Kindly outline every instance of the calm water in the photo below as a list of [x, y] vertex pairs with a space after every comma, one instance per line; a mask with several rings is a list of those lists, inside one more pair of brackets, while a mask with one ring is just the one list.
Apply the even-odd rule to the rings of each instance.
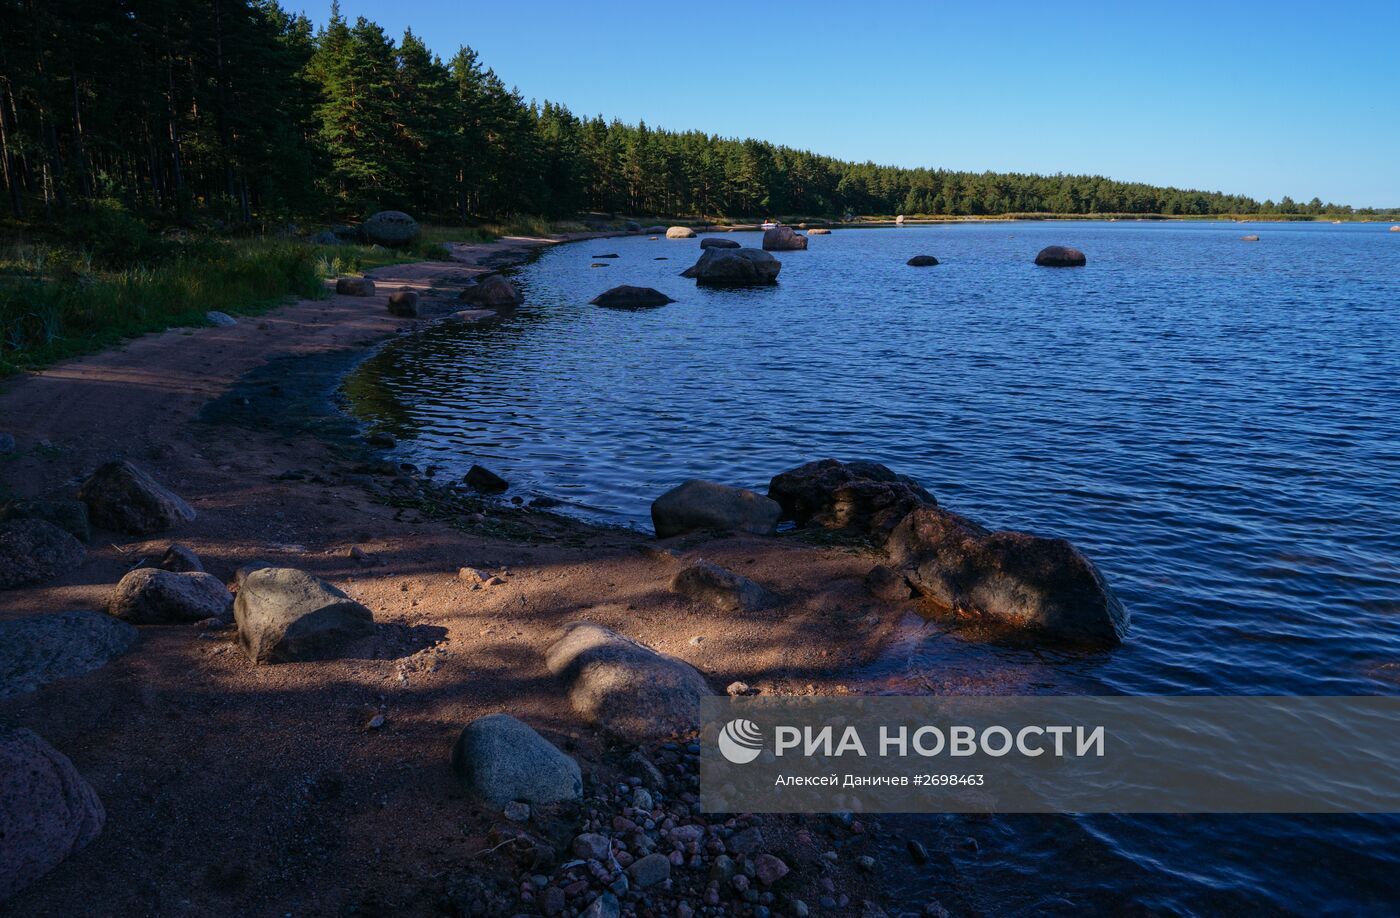
[[[932, 625], [868, 675], [870, 691], [1066, 692], [1152, 694], [1393, 694], [1400, 686], [1400, 237], [1383, 225], [1047, 224], [1029, 223], [848, 231], [812, 238], [809, 252], [784, 253], [779, 286], [751, 291], [706, 291], [675, 275], [699, 256], [698, 242], [621, 238], [554, 248], [517, 275], [529, 304], [507, 321], [487, 326], [444, 325], [390, 347], [365, 365], [351, 385], [360, 413], [400, 437], [405, 457], [461, 474], [476, 460], [586, 516], [646, 526], [650, 499], [689, 476], [763, 488], [772, 473], [820, 456], [875, 459], [919, 479], [946, 505], [990, 525], [1068, 536], [1097, 561], [1134, 617], [1129, 643], [1108, 655], [1055, 655], [981, 645]], [[979, 891], [962, 905], [997, 913], [1119, 912], [1135, 901], [1162, 913], [1395, 911], [1400, 819], [1090, 817], [956, 822], [980, 849], [951, 853], [959, 875]], [[586, 305], [596, 293], [621, 282], [656, 287], [679, 301], [657, 310], [619, 313]], [[1033, 254], [1052, 242], [1084, 249], [1087, 269], [1035, 268]], [[939, 881], [912, 871], [895, 884], [910, 897], [939, 889]], [[941, 830], [925, 819], [906, 826], [937, 843]], [[915, 270], [903, 262], [924, 252], [943, 264]], [[618, 253], [607, 268], [589, 267], [600, 253]], [[756, 246], [758, 233], [729, 236]]]

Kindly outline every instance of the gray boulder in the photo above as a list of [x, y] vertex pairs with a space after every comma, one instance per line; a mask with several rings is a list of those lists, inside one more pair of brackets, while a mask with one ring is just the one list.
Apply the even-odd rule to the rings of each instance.
[[195, 511], [182, 499], [158, 483], [145, 471], [126, 461], [114, 461], [101, 466], [80, 488], [77, 498], [87, 505], [90, 521], [100, 528], [136, 535], [154, 534], [195, 519]]
[[388, 296], [387, 309], [390, 314], [400, 317], [418, 317], [419, 294], [411, 290], [398, 290]]
[[844, 463], [834, 459], [825, 459], [806, 464], [779, 474], [770, 481], [768, 496], [781, 506], [783, 519], [792, 519], [799, 525], [849, 531], [881, 542], [908, 512], [919, 506], [937, 504], [932, 495], [907, 476], [898, 475], [879, 463], [863, 461]]
[[69, 611], [31, 615], [0, 622], [0, 698], [27, 692], [58, 679], [81, 675], [99, 668], [131, 647], [139, 634], [134, 627], [97, 611]]
[[374, 621], [371, 611], [335, 587], [299, 570], [287, 568], [263, 568], [248, 573], [240, 585], [233, 608], [240, 642], [251, 659], [259, 663], [276, 663], [325, 658], [349, 641], [374, 634]]
[[1065, 643], [1093, 646], [1111, 646], [1120, 643], [1128, 628], [1128, 615], [1092, 562], [1068, 541], [1016, 532], [992, 532], [961, 516], [937, 507], [921, 507], [910, 512], [891, 533], [887, 545], [892, 562], [919, 593], [951, 611], [1026, 630]]
[[767, 251], [780, 251], [805, 250], [809, 246], [807, 237], [794, 231], [791, 227], [780, 225], [764, 231], [762, 248]]
[[238, 324], [236, 319], [226, 313], [219, 311], [207, 311], [205, 317], [206, 321], [213, 326], [220, 327], [233, 327]]
[[226, 615], [234, 599], [221, 581], [209, 574], [200, 572], [176, 572], [155, 568], [140, 568], [130, 572], [120, 580], [109, 599], [107, 609], [111, 616], [135, 624], [171, 624], [195, 622]]
[[775, 502], [749, 490], [693, 478], [666, 492], [653, 502], [650, 512], [657, 538], [667, 538], [695, 531], [730, 530], [766, 535], [775, 532], [782, 508]]
[[681, 276], [695, 279], [699, 285], [725, 287], [761, 286], [775, 283], [782, 264], [767, 252], [750, 248], [725, 249], [719, 248], [706, 248], [695, 265], [683, 272]]
[[492, 274], [483, 278], [476, 283], [463, 289], [460, 295], [462, 301], [475, 306], [485, 308], [510, 308], [523, 303], [523, 298], [507, 278], [498, 274]]
[[693, 238], [697, 235], [691, 228], [682, 226], [672, 226], [666, 230], [665, 234], [667, 239], [686, 239]]
[[84, 546], [69, 533], [47, 521], [34, 519], [23, 519], [0, 523], [0, 589], [9, 589], [54, 578], [81, 564], [87, 554]]
[[695, 731], [700, 728], [700, 699], [713, 693], [703, 677], [692, 666], [593, 623], [577, 622], [566, 627], [563, 637], [547, 650], [546, 663], [549, 670], [568, 684], [569, 701], [580, 716], [619, 738], [634, 742], [643, 742]]
[[496, 808], [514, 801], [545, 805], [579, 800], [582, 796], [581, 772], [577, 763], [527, 725], [508, 714], [498, 713], [477, 718], [463, 729], [452, 749], [450, 762], [455, 775], [465, 790]]
[[1086, 257], [1083, 252], [1073, 248], [1062, 246], [1050, 246], [1041, 250], [1036, 256], [1035, 264], [1039, 266], [1058, 267], [1071, 267], [1084, 266], [1086, 262]]
[[339, 295], [359, 297], [370, 297], [375, 295], [376, 291], [374, 282], [370, 278], [364, 277], [345, 276], [337, 279], [334, 291]]
[[672, 298], [652, 288], [623, 285], [611, 289], [590, 300], [590, 304], [610, 308], [628, 309], [656, 307], [675, 302]]
[[673, 592], [723, 611], [756, 611], [770, 604], [773, 599], [766, 589], [754, 581], [709, 561], [699, 560], [679, 570], [673, 579], [670, 587]]
[[105, 811], [96, 793], [68, 759], [32, 731], [0, 725], [0, 904], [94, 840], [105, 826]]
[[741, 248], [740, 243], [736, 241], [717, 237], [706, 237], [701, 240], [700, 245], [702, 249], [714, 248], [735, 249]]
[[51, 523], [66, 531], [82, 542], [90, 541], [91, 531], [86, 504], [76, 500], [15, 500], [0, 507], [0, 522], [24, 519], [36, 519]]
[[367, 242], [391, 248], [401, 248], [409, 246], [418, 241], [421, 233], [418, 223], [409, 215], [400, 211], [381, 211], [370, 216], [361, 226], [361, 234]]

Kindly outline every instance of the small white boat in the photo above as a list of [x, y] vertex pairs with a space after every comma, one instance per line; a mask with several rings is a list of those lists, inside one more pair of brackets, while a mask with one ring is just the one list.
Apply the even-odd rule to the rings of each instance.
[[761, 224], [761, 229], [768, 230], [776, 228], [779, 224], [772, 222], [765, 222]]

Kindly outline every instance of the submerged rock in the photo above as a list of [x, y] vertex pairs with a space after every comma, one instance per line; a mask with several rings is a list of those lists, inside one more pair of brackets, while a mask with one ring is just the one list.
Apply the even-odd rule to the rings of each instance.
[[773, 501], [749, 490], [697, 479], [692, 479], [666, 492], [653, 502], [650, 512], [657, 538], [666, 538], [695, 531], [732, 530], [757, 534], [774, 533], [782, 508]]
[[579, 800], [582, 796], [581, 772], [577, 763], [530, 727], [508, 714], [498, 713], [477, 718], [464, 728], [453, 746], [450, 761], [453, 772], [465, 790], [496, 808], [515, 801], [545, 805]]
[[507, 278], [498, 274], [492, 274], [483, 278], [477, 283], [463, 289], [459, 297], [463, 301], [482, 308], [509, 308], [523, 304], [523, 298]]
[[694, 238], [696, 234], [693, 230], [688, 227], [680, 226], [672, 226], [665, 231], [666, 238], [671, 239], [683, 239]]
[[28, 584], [50, 580], [80, 565], [87, 554], [84, 546], [70, 533], [47, 521], [36, 519], [21, 519], [0, 523], [0, 589], [11, 589]]
[[713, 248], [736, 249], [741, 248], [740, 243], [734, 240], [730, 240], [717, 237], [706, 237], [701, 240], [700, 245], [702, 249]]
[[783, 518], [792, 520], [800, 526], [812, 525], [830, 529], [851, 531], [881, 542], [909, 511], [921, 505], [937, 505], [934, 496], [907, 476], [900, 476], [879, 463], [860, 461], [844, 463], [834, 459], [823, 459], [777, 474], [770, 483], [767, 495], [781, 506]]
[[81, 487], [77, 497], [87, 505], [90, 520], [99, 527], [128, 534], [145, 535], [154, 534], [195, 519], [195, 511], [182, 499], [158, 483], [142, 469], [126, 461], [114, 461], [101, 466]]
[[404, 212], [391, 210], [378, 212], [369, 217], [360, 227], [361, 235], [367, 242], [391, 248], [402, 248], [417, 242], [422, 233], [416, 220]]
[[780, 251], [803, 250], [807, 249], [808, 243], [807, 237], [794, 231], [791, 227], [781, 225], [765, 230], [761, 247], [767, 251]]
[[1093, 563], [1068, 541], [1016, 532], [992, 532], [961, 516], [937, 507], [922, 507], [909, 513], [892, 532], [887, 543], [892, 561], [920, 594], [948, 609], [1035, 632], [1066, 643], [1106, 646], [1119, 644], [1128, 628], [1128, 616]]
[[402, 289], [390, 294], [387, 303], [387, 310], [391, 315], [410, 318], [418, 316], [419, 295], [414, 290]]
[[690, 665], [593, 623], [577, 622], [566, 627], [563, 637], [547, 650], [546, 663], [549, 670], [568, 684], [569, 699], [575, 711], [586, 720], [627, 741], [640, 742], [693, 732], [700, 728], [700, 699], [713, 693], [702, 675]]
[[671, 591], [691, 599], [708, 604], [722, 611], [756, 611], [770, 604], [773, 599], [766, 589], [756, 582], [709, 561], [699, 560], [685, 567], [676, 574], [671, 583]]
[[28, 885], [98, 837], [105, 824], [105, 811], [96, 793], [68, 759], [33, 732], [0, 724], [0, 903]]
[[675, 302], [672, 298], [652, 288], [623, 285], [610, 289], [591, 300], [590, 304], [610, 308], [646, 308], [660, 306]]
[[79, 500], [15, 500], [0, 507], [0, 522], [25, 519], [42, 520], [59, 527], [83, 542], [90, 542], [91, 529], [86, 505]]
[[935, 266], [940, 263], [936, 257], [929, 255], [916, 255], [908, 260], [906, 264], [913, 267], [918, 267]]
[[139, 635], [136, 628], [101, 612], [84, 610], [31, 615], [0, 622], [0, 698], [27, 692], [58, 679], [81, 675], [99, 668], [131, 647]]
[[362, 277], [345, 276], [337, 279], [334, 291], [339, 295], [358, 297], [370, 297], [375, 295], [376, 291], [374, 282], [370, 278]]
[[1073, 248], [1062, 246], [1050, 246], [1041, 250], [1036, 256], [1035, 264], [1040, 266], [1057, 267], [1066, 267], [1085, 266], [1086, 258], [1083, 252]]
[[374, 634], [374, 621], [371, 611], [332, 585], [299, 570], [287, 568], [263, 568], [247, 573], [240, 585], [234, 607], [240, 642], [251, 659], [259, 663], [276, 663], [321, 658], [332, 654], [348, 641]]
[[211, 575], [201, 572], [176, 572], [155, 568], [140, 568], [125, 575], [117, 585], [108, 601], [107, 612], [114, 617], [135, 624], [166, 624], [187, 623], [225, 616], [233, 603], [233, 597], [221, 581]]
[[701, 285], [725, 287], [760, 286], [774, 284], [781, 269], [781, 262], [766, 252], [750, 248], [723, 249], [719, 248], [709, 248], [704, 250], [698, 262], [682, 273], [682, 277], [693, 278]]

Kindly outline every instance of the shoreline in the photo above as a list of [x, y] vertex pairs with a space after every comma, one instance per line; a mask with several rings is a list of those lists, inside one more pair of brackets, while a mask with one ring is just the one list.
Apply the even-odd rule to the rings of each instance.
[[[461, 282], [527, 259], [548, 245], [616, 235], [589, 233], [454, 247], [456, 261], [375, 268], [378, 296], [299, 301], [227, 328], [173, 329], [11, 381], [0, 393], [0, 411], [19, 448], [0, 463], [3, 480], [17, 497], [69, 497], [89, 470], [115, 456], [135, 462], [191, 503], [198, 519], [154, 538], [96, 535], [82, 564], [49, 583], [0, 592], [0, 622], [72, 609], [100, 609], [124, 572], [175, 542], [189, 546], [223, 582], [254, 559], [302, 569], [335, 584], [374, 612], [378, 630], [350, 658], [256, 667], [238, 649], [230, 631], [190, 626], [144, 626], [135, 647], [95, 671], [0, 699], [0, 719], [33, 729], [72, 760], [103, 801], [109, 818], [102, 836], [6, 903], [31, 915], [67, 914], [81, 901], [104, 900], [114, 914], [143, 914], [190, 895], [192, 873], [197, 900], [227, 913], [335, 913], [379, 900], [413, 914], [430, 912], [465, 863], [500, 885], [521, 872], [514, 860], [473, 861], [512, 827], [458, 790], [447, 766], [447, 751], [463, 724], [505, 710], [536, 728], [583, 764], [591, 807], [621, 807], [606, 791], [618, 780], [622, 748], [579, 720], [543, 663], [545, 650], [571, 620], [595, 621], [696, 666], [717, 692], [736, 680], [769, 694], [836, 694], [889, 643], [916, 603], [873, 598], [862, 580], [877, 559], [858, 548], [790, 537], [690, 535], [667, 540], [469, 496], [462, 507], [435, 507], [433, 484], [372, 457], [343, 418], [335, 435], [275, 423], [336, 386], [338, 360], [352, 364], [407, 330], [442, 318], [396, 319], [383, 308], [388, 291], [409, 285], [447, 314]], [[759, 821], [793, 869], [789, 890], [815, 905], [833, 879], [853, 914], [877, 889], [855, 862], [880, 831], [811, 817], [766, 817]], [[781, 598], [775, 608], [740, 618], [674, 596], [667, 585], [681, 563], [703, 557], [763, 582]], [[484, 589], [458, 579], [459, 567], [474, 567], [499, 579]], [[299, 380], [291, 368], [318, 363], [333, 367]], [[206, 410], [220, 402], [240, 416], [212, 417]], [[162, 857], [165, 845], [200, 855]], [[304, 788], [335, 787], [326, 801]]]

